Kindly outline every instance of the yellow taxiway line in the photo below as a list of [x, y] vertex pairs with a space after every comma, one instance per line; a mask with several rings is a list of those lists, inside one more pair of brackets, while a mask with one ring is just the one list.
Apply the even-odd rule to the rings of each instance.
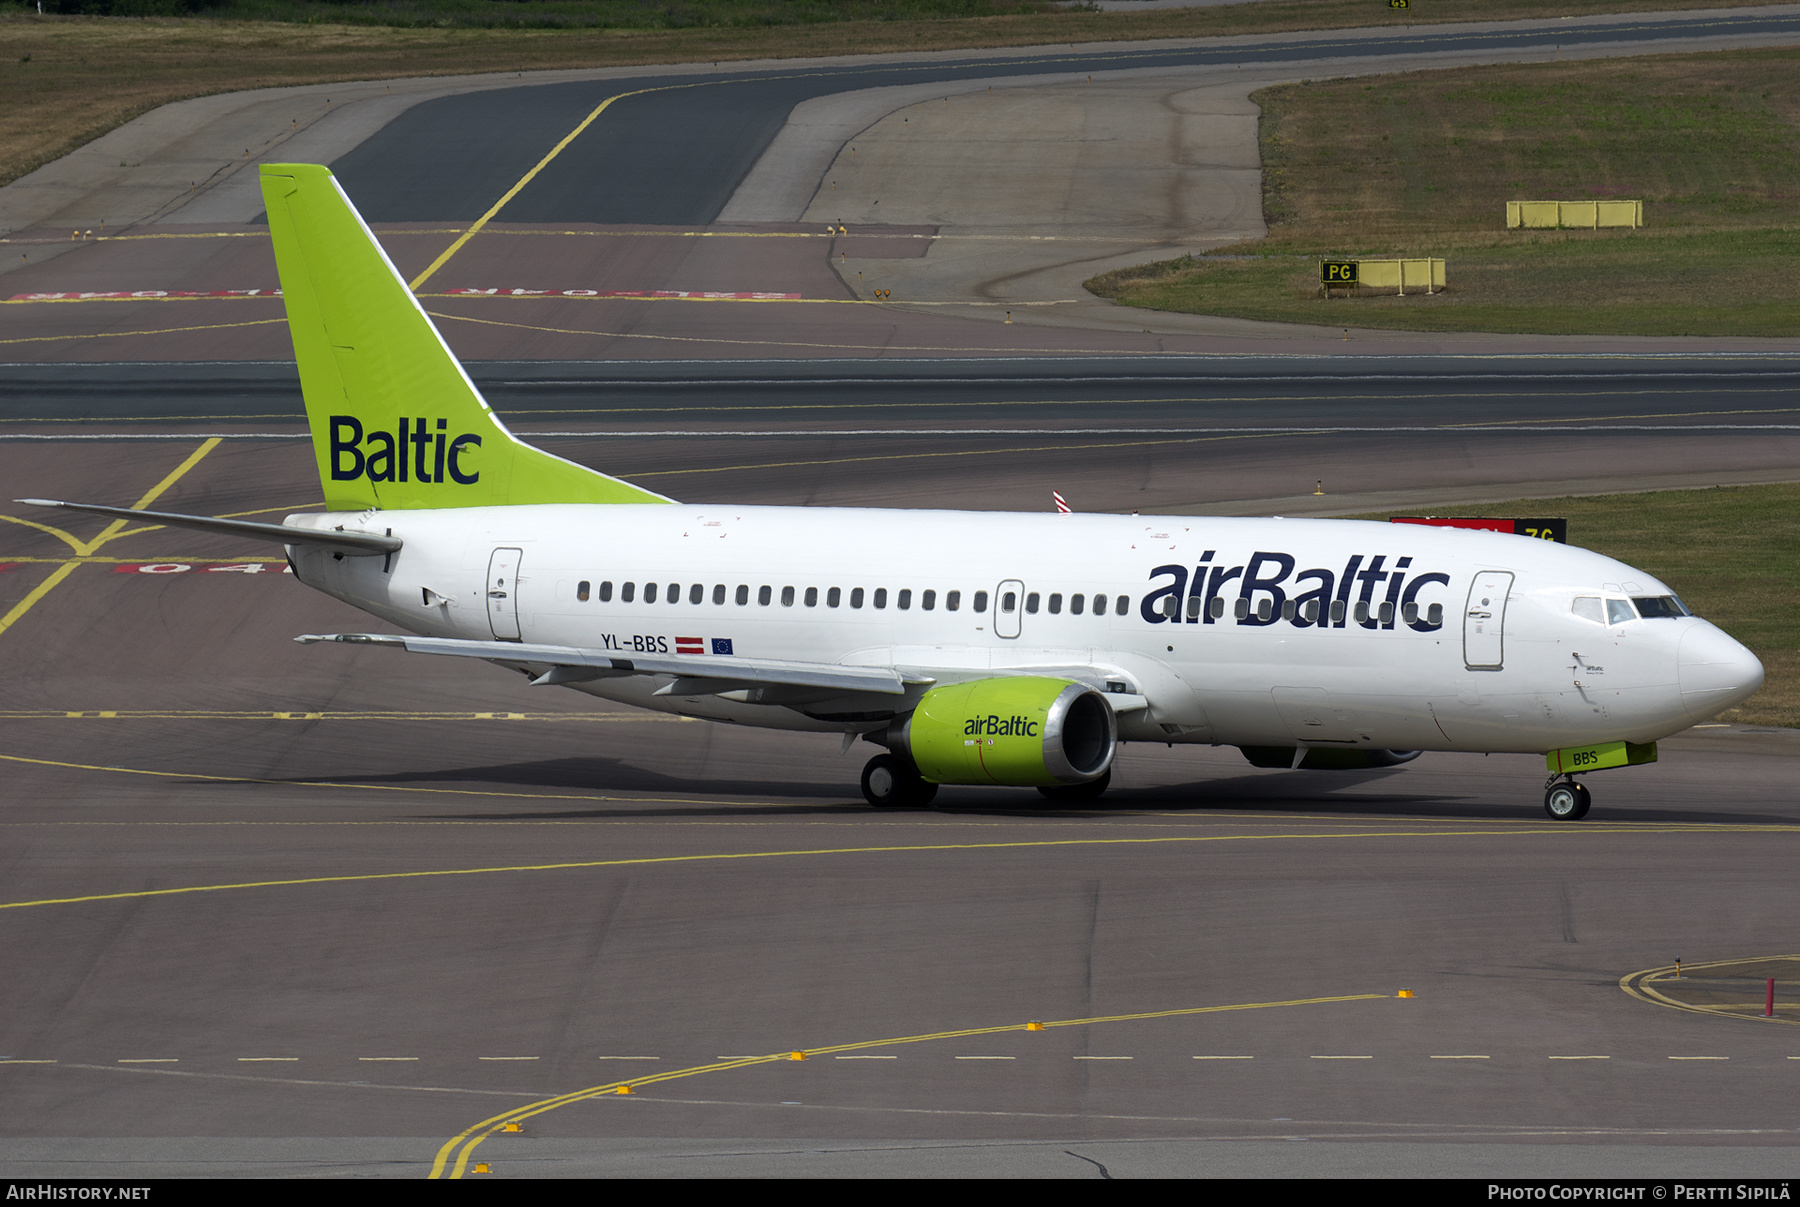
[[[114, 539], [144, 529], [125, 530], [126, 519], [114, 519], [92, 540], [83, 541], [64, 530], [42, 523], [9, 516], [0, 518], [55, 535], [72, 548], [76, 560], [66, 561], [0, 619], [0, 635], [4, 633], [46, 595], [71, 574], [81, 559], [90, 555], [99, 547]], [[207, 439], [173, 470], [130, 506], [132, 510], [144, 510], [221, 443], [220, 437]]]
[[1022, 1022], [871, 1040], [723, 1060], [709, 1064], [615, 1081], [544, 1099], [483, 1120], [450, 1139], [438, 1151], [429, 1177], [459, 1179], [465, 1174], [471, 1154], [487, 1138], [510, 1124], [517, 1124], [561, 1107], [608, 1094], [631, 1093], [636, 1087], [778, 1062], [785, 1062], [893, 1046], [975, 1036], [1229, 1012], [1390, 999], [1392, 995], [1371, 993], [1268, 1002], [1241, 1003], [1040, 1022]]

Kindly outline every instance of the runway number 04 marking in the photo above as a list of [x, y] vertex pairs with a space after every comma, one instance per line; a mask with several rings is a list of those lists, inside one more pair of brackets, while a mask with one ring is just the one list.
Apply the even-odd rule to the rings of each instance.
[[221, 565], [197, 566], [191, 563], [169, 562], [123, 563], [113, 567], [113, 573], [162, 575], [187, 573], [197, 570], [207, 573], [223, 573], [256, 574], [266, 572], [292, 574], [292, 569], [284, 562], [249, 562]]

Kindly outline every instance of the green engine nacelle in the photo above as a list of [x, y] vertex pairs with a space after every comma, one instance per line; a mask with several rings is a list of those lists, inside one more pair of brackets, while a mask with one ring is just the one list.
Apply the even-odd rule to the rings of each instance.
[[1021, 676], [992, 678], [933, 688], [923, 696], [913, 713], [888, 735], [890, 748], [911, 758], [926, 781], [942, 784], [1048, 786], [1089, 782], [1108, 772], [1117, 743], [1115, 715], [1104, 694], [1087, 685], [1060, 678]]

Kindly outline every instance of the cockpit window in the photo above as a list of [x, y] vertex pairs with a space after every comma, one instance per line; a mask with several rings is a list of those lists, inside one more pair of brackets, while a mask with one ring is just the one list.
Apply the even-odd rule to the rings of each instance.
[[1609, 598], [1605, 601], [1607, 612], [1607, 620], [1609, 624], [1620, 624], [1637, 618], [1636, 614], [1627, 600]]
[[1661, 618], [1677, 618], [1691, 614], [1684, 604], [1675, 595], [1656, 597], [1632, 597], [1639, 614], [1646, 619]]
[[1597, 624], [1605, 624], [1603, 601], [1598, 597], [1588, 596], [1574, 598], [1571, 610], [1574, 615]]

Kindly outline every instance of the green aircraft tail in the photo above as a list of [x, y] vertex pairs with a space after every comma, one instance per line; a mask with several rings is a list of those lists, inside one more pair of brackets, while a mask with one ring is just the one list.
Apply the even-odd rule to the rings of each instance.
[[670, 500], [529, 446], [516, 438], [494, 415], [330, 172], [324, 166], [270, 164], [261, 167], [261, 184], [325, 502], [329, 510], [414, 509], [553, 503], [662, 503]]

